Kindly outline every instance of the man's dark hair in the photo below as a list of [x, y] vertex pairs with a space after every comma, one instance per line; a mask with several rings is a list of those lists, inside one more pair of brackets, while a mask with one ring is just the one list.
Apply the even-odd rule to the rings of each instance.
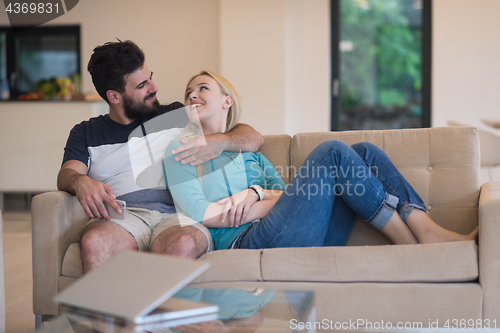
[[143, 67], [145, 59], [144, 52], [132, 41], [123, 41], [118, 40], [118, 42], [109, 42], [95, 48], [88, 64], [88, 70], [92, 78], [93, 83], [98, 93], [105, 101], [109, 103], [106, 93], [109, 90], [114, 90], [121, 93], [125, 92], [126, 77], [137, 70]]

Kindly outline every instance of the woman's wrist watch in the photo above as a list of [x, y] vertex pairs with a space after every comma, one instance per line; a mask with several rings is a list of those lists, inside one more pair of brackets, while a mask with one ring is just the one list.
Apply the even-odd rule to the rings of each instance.
[[248, 188], [251, 189], [258, 195], [259, 199], [258, 201], [262, 201], [264, 198], [265, 193], [262, 187], [258, 185], [252, 185]]

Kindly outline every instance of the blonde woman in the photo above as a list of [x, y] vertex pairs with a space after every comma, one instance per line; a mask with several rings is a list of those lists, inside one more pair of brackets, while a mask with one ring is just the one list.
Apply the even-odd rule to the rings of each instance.
[[[423, 201], [394, 166], [385, 153], [371, 143], [359, 143], [351, 147], [340, 141], [330, 141], [322, 143], [311, 153], [287, 187], [272, 164], [260, 152], [238, 154], [225, 152], [215, 159], [197, 167], [175, 162], [171, 151], [180, 145], [180, 138], [171, 142], [165, 153], [164, 169], [169, 189], [177, 205], [185, 214], [209, 228], [216, 249], [324, 246], [339, 246], [344, 245], [350, 233], [357, 215], [389, 237], [396, 244], [426, 243], [475, 239], [477, 235], [477, 229], [469, 235], [461, 235], [441, 228], [426, 215]], [[242, 111], [240, 96], [231, 84], [224, 78], [210, 71], [204, 71], [189, 80], [185, 96], [185, 102], [191, 122], [182, 134], [183, 138], [229, 131], [237, 122]]]

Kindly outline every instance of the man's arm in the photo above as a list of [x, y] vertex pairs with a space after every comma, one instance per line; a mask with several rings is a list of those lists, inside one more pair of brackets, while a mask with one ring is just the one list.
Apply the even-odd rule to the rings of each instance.
[[171, 154], [180, 154], [174, 158], [184, 164], [188, 163], [192, 166], [195, 166], [217, 157], [224, 151], [243, 152], [257, 152], [264, 142], [262, 135], [250, 126], [245, 124], [239, 124], [229, 132], [225, 133], [214, 134], [203, 136], [190, 140], [180, 140], [183, 145], [173, 150]]
[[228, 132], [224, 134], [220, 134], [225, 136], [227, 142], [224, 151], [228, 151], [237, 152], [241, 151], [244, 152], [256, 152], [264, 144], [264, 140], [261, 134], [252, 127], [248, 125], [244, 124], [239, 124]]
[[115, 201], [116, 197], [113, 189], [106, 184], [93, 179], [87, 176], [88, 169], [86, 165], [80, 161], [74, 160], [69, 160], [63, 164], [57, 178], [57, 186], [59, 190], [64, 191], [77, 196], [78, 199], [84, 210], [89, 217], [109, 220], [110, 217], [103, 203], [106, 202], [121, 215], [121, 209]]

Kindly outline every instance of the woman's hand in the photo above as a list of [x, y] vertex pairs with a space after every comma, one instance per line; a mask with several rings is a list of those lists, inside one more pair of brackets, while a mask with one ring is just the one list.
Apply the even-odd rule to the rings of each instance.
[[221, 218], [221, 223], [224, 223], [228, 218], [229, 227], [237, 227], [245, 222], [249, 212], [253, 204], [259, 200], [258, 195], [252, 190], [247, 189], [229, 197], [219, 200], [218, 203], [220, 205], [224, 205], [223, 212]]
[[257, 202], [258, 197], [254, 190], [246, 189], [227, 198], [222, 199], [217, 202], [211, 202], [203, 217], [203, 225], [210, 228], [226, 228], [235, 227], [258, 219], [262, 219], [268, 214], [283, 192], [275, 190], [264, 190], [265, 194], [263, 200]]

